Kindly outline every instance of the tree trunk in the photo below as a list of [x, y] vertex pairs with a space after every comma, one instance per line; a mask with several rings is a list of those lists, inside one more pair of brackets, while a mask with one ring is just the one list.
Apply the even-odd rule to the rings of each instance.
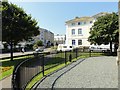
[[112, 41], [110, 41], [110, 55], [112, 55]]
[[10, 51], [11, 57], [11, 61], [13, 61], [13, 43], [11, 41], [10, 46]]

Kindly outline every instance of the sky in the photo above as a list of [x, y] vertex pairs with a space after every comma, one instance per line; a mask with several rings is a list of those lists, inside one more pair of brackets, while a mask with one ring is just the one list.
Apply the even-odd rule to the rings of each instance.
[[65, 22], [68, 20], [74, 19], [77, 15], [79, 17], [88, 16], [92, 16], [98, 13], [103, 12], [118, 12], [118, 3], [116, 2], [11, 2], [13, 3], [18, 5], [18, 6], [23, 8], [27, 14], [31, 14], [31, 16], [37, 20], [38, 24], [39, 27], [42, 28], [46, 29], [54, 33], [55, 34], [65, 34], [66, 32]]

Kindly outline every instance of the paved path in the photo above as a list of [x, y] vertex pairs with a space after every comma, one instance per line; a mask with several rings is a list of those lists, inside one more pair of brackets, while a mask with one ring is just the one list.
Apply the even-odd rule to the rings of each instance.
[[[67, 67], [46, 78], [44, 81], [39, 84], [37, 88], [53, 88], [51, 87], [56, 88], [117, 88], [118, 86], [118, 69], [117, 69], [115, 57], [109, 56], [111, 57], [104, 56], [102, 57], [93, 57], [85, 59], [83, 62], [79, 63], [81, 61], [79, 60], [71, 65], [74, 66], [76, 63], [76, 66], [70, 70], [69, 71], [70, 67], [70, 66]], [[78, 66], [77, 64], [78, 62]]]
[[[16, 56], [28, 54], [31, 54], [35, 51], [29, 51], [27, 52], [23, 52], [25, 53], [19, 52], [15, 52], [14, 51], [13, 56]], [[9, 57], [10, 57], [10, 53], [1, 53], [0, 56], [0, 58]], [[43, 52], [49, 52], [53, 50], [51, 48], [47, 48], [43, 50], [45, 51]]]
[[[57, 72], [56, 72], [50, 76], [48, 77], [44, 80], [43, 81], [42, 83], [38, 84], [37, 88], [52, 88], [52, 85], [57, 78], [62, 74], [66, 73], [68, 71], [73, 68], [80, 63], [84, 61], [84, 59], [82, 59], [78, 61], [73, 63], [74, 64], [69, 65], [65, 68], [62, 69]], [[35, 85], [35, 87], [36, 87], [36, 86]], [[33, 90], [34, 90], [34, 89], [33, 88]]]
[[[33, 52], [34, 51], [31, 51], [27, 52], [23, 52], [25, 53], [19, 52], [17, 52], [13, 53], [13, 56], [16, 56], [28, 54], [32, 54]], [[10, 53], [3, 53], [1, 54], [0, 55], [1, 58], [7, 57], [10, 57]]]
[[1, 84], [0, 89], [1, 90], [1, 88], [5, 88], [3, 89], [8, 88], [10, 89], [8, 90], [11, 90], [11, 81], [12, 75], [0, 81], [0, 86]]
[[[0, 80], [0, 89], [1, 90], [1, 88], [11, 88], [11, 81], [12, 75], [9, 76], [2, 80]], [[26, 54], [30, 54], [34, 52], [32, 51], [28, 52], [24, 52], [26, 53], [18, 52], [13, 53], [14, 56], [25, 55]], [[10, 53], [2, 53], [4, 54], [0, 54], [1, 59], [2, 58], [6, 57], [10, 57]]]

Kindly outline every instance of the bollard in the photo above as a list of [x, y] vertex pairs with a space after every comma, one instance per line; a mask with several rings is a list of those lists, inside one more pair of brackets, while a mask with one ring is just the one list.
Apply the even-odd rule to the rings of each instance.
[[42, 60], [42, 73], [44, 77], [44, 55], [42, 55], [43, 59]]
[[89, 57], [91, 57], [91, 50], [89, 50]]
[[71, 62], [72, 58], [71, 51], [70, 49], [69, 61]]
[[67, 54], [65, 50], [65, 64], [67, 64]]
[[72, 55], [70, 53], [69, 58], [70, 63], [72, 60]]
[[78, 56], [78, 51], [76, 47], [76, 60]]

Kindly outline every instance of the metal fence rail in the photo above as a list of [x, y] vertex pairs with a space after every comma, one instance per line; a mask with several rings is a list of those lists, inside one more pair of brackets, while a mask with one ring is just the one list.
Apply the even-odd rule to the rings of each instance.
[[41, 73], [39, 72], [43, 70], [39, 70], [41, 69], [41, 62], [43, 58], [43, 55], [41, 54], [38, 55], [30, 59], [28, 59], [22, 62], [18, 65], [16, 66], [13, 72], [12, 81], [12, 86], [14, 90], [20, 90], [18, 89], [23, 90], [24, 90], [27, 84], [36, 74]]
[[71, 62], [72, 62], [72, 59], [78, 58], [80, 56], [89, 55], [87, 56], [91, 55], [91, 51], [90, 53], [88, 49], [80, 49], [76, 48], [76, 49], [69, 51], [60, 52], [56, 53], [49, 53], [51, 52], [45, 53], [36, 53], [33, 58], [32, 56], [31, 58], [24, 61], [17, 65], [14, 70], [12, 80], [12, 86], [14, 90], [23, 90], [25, 89], [27, 84], [32, 80], [34, 76], [39, 75], [37, 74], [42, 73], [44, 77], [44, 71], [48, 70], [54, 67], [59, 65], [60, 64], [64, 63], [66, 65], [68, 61]]

